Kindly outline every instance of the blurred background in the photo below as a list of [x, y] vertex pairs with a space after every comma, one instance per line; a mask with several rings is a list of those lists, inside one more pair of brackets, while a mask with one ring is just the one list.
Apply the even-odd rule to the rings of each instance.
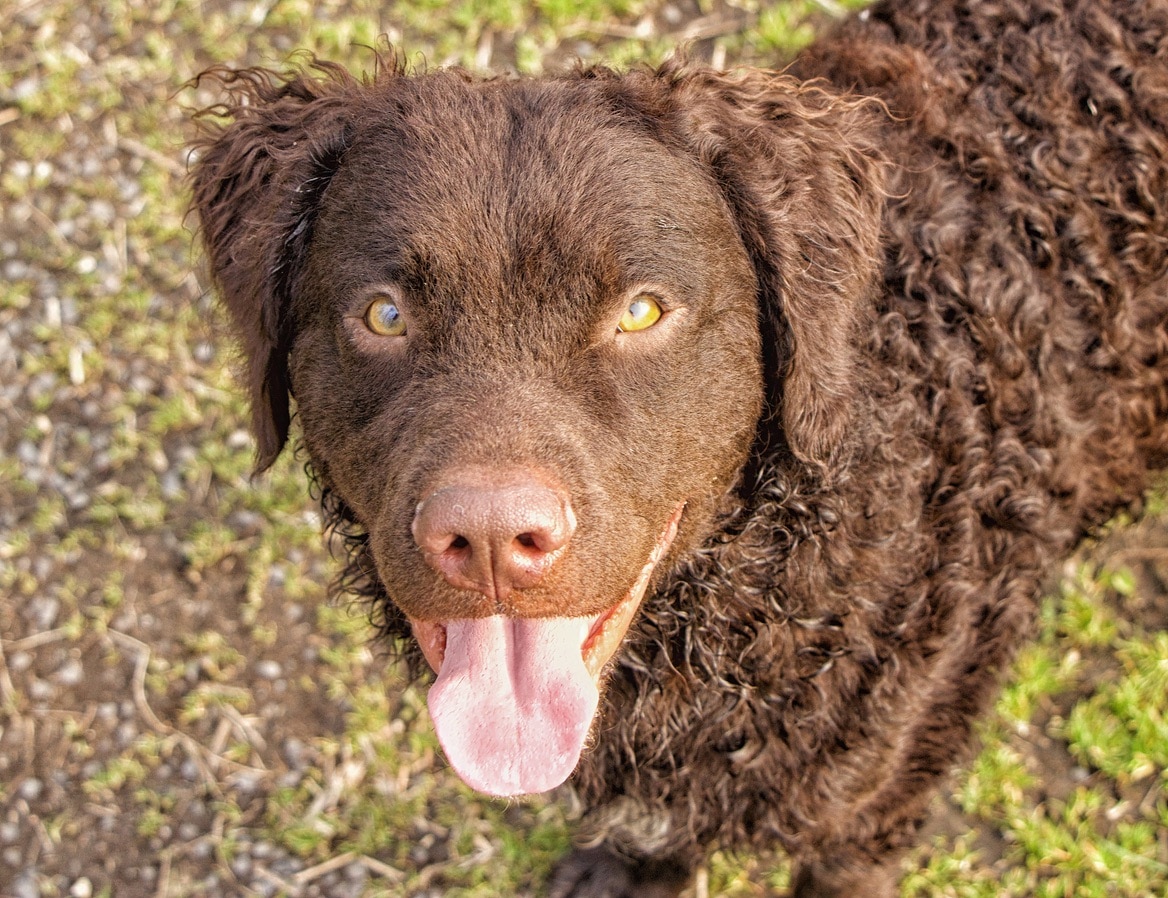
[[[417, 64], [536, 74], [583, 60], [657, 62], [680, 44], [713, 65], [778, 64], [860, 1], [850, 0], [486, 0], [387, 2], [324, 0], [0, 0], [0, 895], [10, 898], [117, 896], [525, 896], [538, 894], [554, 858], [567, 848], [573, 811], [569, 795], [506, 804], [473, 796], [448, 772], [430, 729], [421, 687], [407, 685], [374, 640], [361, 606], [328, 596], [334, 567], [297, 459], [289, 452], [264, 479], [251, 481], [252, 445], [224, 321], [201, 283], [185, 182], [191, 112], [219, 99], [187, 82], [211, 64], [283, 66], [305, 49], [360, 71], [373, 68], [370, 47], [387, 40]], [[1139, 520], [1119, 520], [1053, 578], [1034, 643], [1020, 658], [995, 716], [980, 729], [982, 752], [938, 799], [923, 845], [906, 863], [905, 896], [1163, 896], [1168, 889], [1168, 536], [1162, 489]], [[787, 882], [784, 858], [716, 854], [700, 872], [694, 897], [775, 895]]]

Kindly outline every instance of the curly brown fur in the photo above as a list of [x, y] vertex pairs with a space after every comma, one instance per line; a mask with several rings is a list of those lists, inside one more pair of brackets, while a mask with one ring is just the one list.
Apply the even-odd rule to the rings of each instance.
[[[1030, 630], [1035, 596], [1049, 565], [1118, 508], [1136, 502], [1168, 447], [1168, 2], [1081, 0], [889, 0], [853, 19], [798, 59], [789, 74], [755, 71], [726, 75], [679, 64], [621, 74], [593, 68], [542, 81], [484, 81], [445, 71], [412, 78], [392, 65], [364, 84], [329, 66], [317, 74], [215, 73], [238, 100], [224, 109], [235, 121], [203, 140], [193, 191], [213, 272], [248, 354], [261, 468], [273, 461], [287, 437], [292, 389], [328, 518], [350, 552], [340, 584], [370, 598], [420, 669], [408, 620], [480, 615], [482, 599], [448, 586], [412, 556], [408, 522], [428, 477], [468, 462], [555, 473], [581, 518], [570, 556], [544, 585], [513, 599], [514, 615], [593, 614], [622, 592], [677, 501], [687, 502], [681, 528], [605, 680], [601, 711], [573, 782], [588, 808], [580, 853], [560, 871], [557, 896], [674, 894], [707, 848], [781, 845], [798, 860], [797, 895], [892, 894], [898, 853], [911, 843], [933, 790], [958, 760], [1010, 654]], [[389, 260], [397, 282], [441, 311], [412, 360], [354, 347], [345, 294]], [[675, 284], [698, 326], [618, 351], [596, 335], [633, 271]]]

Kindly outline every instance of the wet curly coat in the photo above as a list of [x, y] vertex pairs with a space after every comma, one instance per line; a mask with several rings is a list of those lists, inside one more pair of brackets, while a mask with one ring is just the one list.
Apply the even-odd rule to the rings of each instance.
[[[449, 586], [421, 560], [408, 530], [421, 485], [454, 465], [551, 473], [572, 501], [579, 526], [549, 581], [512, 594], [510, 614], [596, 613], [624, 592], [673, 507], [686, 502], [681, 528], [607, 676], [593, 741], [573, 779], [587, 809], [581, 848], [561, 865], [551, 889], [559, 896], [675, 895], [709, 846], [782, 846], [797, 859], [796, 895], [892, 895], [899, 851], [910, 844], [937, 784], [959, 759], [1013, 649], [1031, 630], [1035, 598], [1050, 564], [1118, 508], [1136, 501], [1168, 448], [1168, 11], [1164, 0], [892, 0], [872, 7], [802, 55], [789, 72], [717, 73], [677, 63], [621, 74], [593, 67], [551, 78], [482, 80], [452, 71], [410, 77], [390, 62], [365, 84], [328, 65], [287, 75], [219, 70], [232, 122], [203, 138], [193, 174], [194, 199], [213, 276], [246, 350], [261, 469], [286, 443], [292, 394], [328, 516], [351, 547], [343, 584], [374, 599], [388, 631], [421, 670], [406, 617], [475, 615], [484, 596]], [[360, 327], [362, 285], [389, 280], [412, 312], [409, 350], [387, 351]], [[610, 322], [630, 293], [648, 282], [674, 315], [670, 327], [614, 337]]]

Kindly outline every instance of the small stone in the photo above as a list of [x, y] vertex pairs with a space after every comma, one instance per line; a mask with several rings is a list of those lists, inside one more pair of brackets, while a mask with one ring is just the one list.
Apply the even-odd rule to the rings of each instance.
[[249, 537], [257, 534], [263, 529], [264, 521], [262, 516], [252, 511], [244, 509], [240, 509], [231, 513], [227, 518], [228, 525], [242, 537]]
[[246, 772], [241, 772], [233, 777], [233, 783], [235, 787], [241, 794], [246, 795], [252, 794], [259, 790], [262, 780], [258, 775]]
[[116, 216], [116, 210], [112, 203], [107, 200], [101, 199], [95, 199], [89, 205], [89, 212], [92, 218], [101, 224], [107, 226], [112, 223]]
[[33, 778], [28, 778], [19, 786], [18, 791], [19, 796], [27, 801], [34, 801], [42, 795], [43, 788], [43, 784], [39, 779]]
[[368, 879], [368, 870], [363, 863], [352, 863], [343, 868], [344, 875], [350, 882], [361, 883]]
[[241, 450], [247, 448], [251, 443], [251, 437], [247, 430], [241, 429], [235, 429], [227, 438], [225, 442], [228, 448], [234, 450]]
[[18, 876], [11, 886], [12, 892], [12, 898], [39, 898], [40, 893], [35, 874], [26, 872]]
[[280, 664], [273, 660], [264, 660], [256, 664], [256, 672], [258, 676], [268, 680], [277, 680], [282, 674], [282, 668]]
[[138, 738], [139, 734], [138, 728], [133, 721], [126, 721], [119, 725], [115, 733], [115, 737], [119, 748], [126, 748]]
[[36, 465], [39, 459], [39, 450], [37, 446], [29, 440], [25, 439], [20, 441], [17, 445], [15, 454], [18, 460], [23, 464], [30, 467]]
[[302, 769], [306, 763], [307, 751], [307, 746], [300, 740], [292, 736], [284, 742], [284, 756], [291, 768], [298, 769]]
[[50, 596], [43, 596], [29, 600], [24, 614], [31, 619], [38, 630], [45, 631], [51, 630], [57, 619], [60, 609], [60, 600]]
[[252, 860], [247, 854], [240, 854], [231, 861], [230, 867], [234, 875], [241, 879], [247, 878], [251, 873], [253, 865]]
[[77, 686], [83, 681], [85, 674], [83, 666], [75, 659], [69, 659], [58, 670], [56, 674], [57, 681], [63, 685], [68, 686]]
[[182, 476], [178, 470], [170, 469], [161, 475], [160, 480], [160, 487], [163, 497], [167, 499], [174, 499], [181, 495], [183, 488]]
[[6, 262], [4, 266], [0, 270], [8, 281], [16, 281], [25, 278], [29, 274], [30, 268], [28, 264], [22, 260], [18, 259], [13, 259]]
[[90, 898], [93, 894], [93, 887], [91, 881], [85, 877], [81, 877], [74, 882], [69, 891], [71, 898]]

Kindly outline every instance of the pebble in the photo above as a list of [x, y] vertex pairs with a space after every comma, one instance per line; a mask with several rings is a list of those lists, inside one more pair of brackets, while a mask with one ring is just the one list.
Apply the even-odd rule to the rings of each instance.
[[345, 878], [354, 883], [364, 883], [368, 878], [369, 872], [365, 865], [360, 863], [352, 863], [345, 867], [343, 871]]
[[137, 725], [130, 721], [126, 721], [118, 726], [115, 736], [117, 744], [121, 748], [127, 747], [135, 741], [138, 737], [139, 733]]
[[258, 676], [268, 680], [275, 680], [281, 677], [282, 673], [282, 666], [277, 662], [273, 660], [265, 660], [257, 663], [255, 669]]
[[179, 497], [183, 491], [183, 483], [181, 473], [177, 470], [172, 468], [163, 473], [159, 480], [161, 492], [164, 498], [169, 500]]
[[290, 878], [302, 869], [303, 865], [297, 860], [286, 855], [275, 860], [272, 865], [272, 871], [281, 877]]
[[29, 440], [24, 439], [17, 444], [15, 453], [18, 460], [24, 465], [30, 467], [35, 466], [39, 459], [39, 450], [35, 443]]
[[255, 793], [260, 787], [262, 783], [262, 776], [248, 772], [240, 772], [232, 778], [233, 784], [238, 791], [243, 795]]
[[233, 874], [241, 879], [248, 877], [251, 874], [253, 865], [252, 860], [247, 854], [241, 853], [234, 858], [231, 862], [230, 867]]
[[227, 523], [240, 537], [247, 537], [256, 535], [263, 529], [265, 521], [263, 517], [255, 512], [245, 509], [239, 509], [228, 516]]
[[248, 448], [251, 444], [251, 437], [248, 431], [244, 429], [236, 429], [227, 437], [225, 442], [228, 448], [236, 451]]
[[30, 619], [36, 628], [41, 631], [51, 630], [56, 621], [60, 608], [60, 601], [54, 597], [46, 596], [40, 596], [29, 601], [26, 606], [25, 613], [26, 617]]
[[30, 872], [25, 872], [18, 876], [13, 882], [11, 886], [12, 894], [12, 898], [40, 898], [40, 891], [37, 883], [35, 874]]
[[179, 838], [185, 842], [190, 842], [198, 838], [202, 830], [196, 824], [189, 822], [180, 823], [177, 833]]
[[289, 766], [295, 769], [302, 769], [306, 762], [307, 756], [307, 747], [304, 742], [294, 737], [291, 737], [284, 741], [283, 752], [284, 756]]
[[0, 270], [3, 274], [5, 279], [11, 281], [16, 281], [24, 278], [28, 275], [30, 268], [27, 263], [19, 259], [9, 259]]
[[74, 882], [69, 891], [69, 895], [73, 898], [90, 898], [93, 894], [93, 887], [91, 881], [85, 877], [81, 877]]
[[77, 686], [83, 681], [85, 674], [84, 668], [78, 660], [74, 659], [68, 659], [58, 670], [55, 676], [57, 682], [65, 686]]
[[42, 781], [36, 778], [30, 777], [22, 782], [18, 789], [18, 795], [26, 801], [35, 801], [42, 793], [43, 789], [43, 785]]

